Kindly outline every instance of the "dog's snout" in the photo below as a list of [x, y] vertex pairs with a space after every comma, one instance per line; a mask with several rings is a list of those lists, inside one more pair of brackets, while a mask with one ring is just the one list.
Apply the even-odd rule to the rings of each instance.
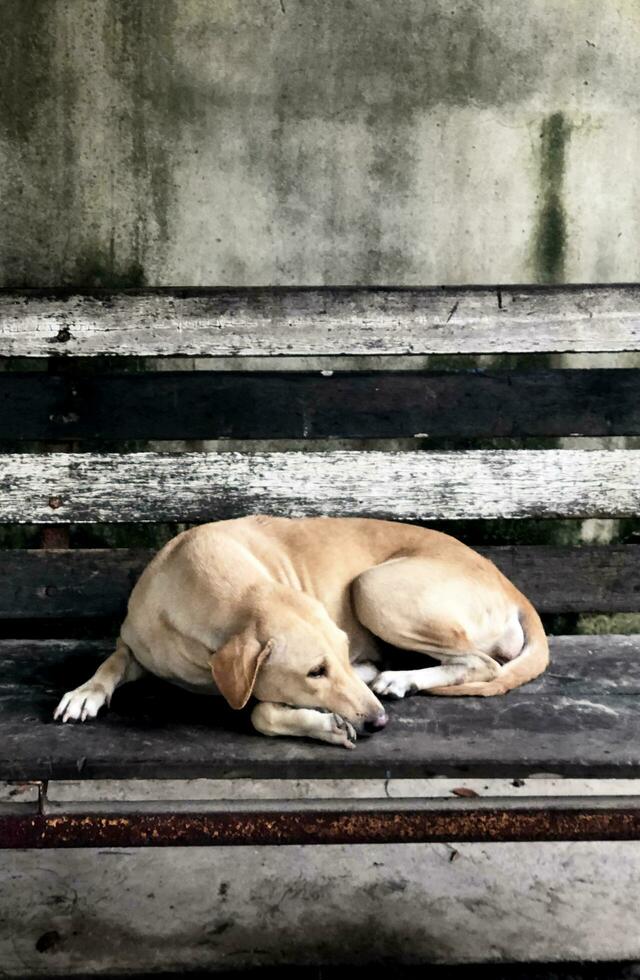
[[381, 730], [387, 725], [388, 719], [387, 713], [383, 711], [375, 716], [365, 721], [364, 726], [365, 731], [372, 733]]

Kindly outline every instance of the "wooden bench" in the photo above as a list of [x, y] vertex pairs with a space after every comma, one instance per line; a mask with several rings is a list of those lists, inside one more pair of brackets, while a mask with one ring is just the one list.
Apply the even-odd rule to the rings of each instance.
[[[614, 353], [640, 350], [640, 290], [634, 287], [592, 288], [163, 290], [84, 296], [38, 292], [0, 294], [0, 522], [6, 526], [0, 558], [0, 778], [8, 783], [0, 810], [0, 846], [53, 846], [639, 838], [640, 792], [609, 781], [640, 778], [640, 637], [554, 635], [551, 667], [543, 677], [501, 699], [414, 698], [392, 705], [389, 729], [350, 752], [302, 740], [268, 739], [251, 732], [245, 715], [171, 689], [154, 680], [118, 691], [109, 712], [90, 725], [60, 726], [51, 717], [62, 692], [85, 679], [110, 648], [132, 584], [149, 557], [149, 547], [104, 548], [98, 525], [136, 525], [118, 538], [143, 544], [146, 525], [201, 522], [261, 511], [284, 515], [364, 515], [429, 523], [635, 517], [640, 512], [640, 451], [552, 448], [558, 436], [636, 436], [640, 434], [640, 368], [552, 367], [548, 355], [566, 352]], [[482, 548], [548, 616], [640, 611], [640, 546], [634, 545], [568, 547], [532, 543]], [[331, 780], [333, 799], [161, 801], [166, 780], [242, 780]], [[51, 788], [82, 780], [158, 780], [156, 803], [77, 801], [65, 808]], [[531, 355], [525, 367], [464, 368], [452, 363], [411, 370], [416, 355]], [[148, 440], [234, 440], [203, 451], [148, 451]], [[214, 370], [159, 370], [154, 358], [228, 358]], [[277, 362], [268, 370], [246, 358], [315, 358], [307, 370]], [[568, 780], [548, 799], [535, 792], [540, 773]], [[562, 786], [599, 779], [598, 796], [572, 796]], [[251, 445], [256, 440], [287, 440], [283, 451]], [[333, 358], [356, 354], [360, 364], [340, 369]], [[409, 788], [395, 799], [385, 792], [394, 780]], [[380, 792], [353, 798], [362, 779]], [[336, 438], [358, 440], [358, 449], [331, 447]], [[514, 782], [523, 795], [495, 790]], [[472, 795], [481, 778], [488, 794]], [[454, 525], [464, 535], [475, 524]]]

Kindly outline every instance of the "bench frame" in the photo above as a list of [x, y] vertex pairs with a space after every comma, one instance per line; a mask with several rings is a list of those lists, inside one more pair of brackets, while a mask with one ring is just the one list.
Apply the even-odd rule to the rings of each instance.
[[[508, 806], [491, 799], [455, 801], [448, 805], [420, 800], [362, 801], [361, 807], [348, 800], [319, 810], [317, 801], [278, 803], [274, 808], [241, 809], [228, 802], [217, 812], [130, 809], [128, 805], [105, 812], [15, 814], [0, 816], [0, 848], [123, 847], [418, 843], [640, 840], [640, 797], [624, 798], [607, 797], [596, 800], [526, 800]], [[46, 805], [46, 784], [38, 784], [41, 811]]]
[[[150, 290], [77, 296], [67, 291], [0, 291], [0, 357], [51, 358], [59, 374], [37, 375], [32, 398], [20, 401], [21, 375], [0, 375], [15, 412], [0, 421], [0, 439], [84, 441], [96, 438], [96, 421], [81, 416], [86, 394], [78, 396], [74, 358], [118, 357], [312, 357], [640, 352], [640, 286], [563, 288]], [[640, 779], [637, 796], [493, 798], [278, 801], [267, 806], [226, 801], [213, 808], [185, 802], [179, 810], [164, 803], [104, 805], [64, 811], [50, 807], [47, 780], [36, 780], [37, 801], [31, 804], [0, 803], [0, 847], [62, 847], [640, 839]], [[551, 437], [570, 432], [588, 436], [640, 434], [638, 370], [619, 369], [614, 398], [606, 371], [546, 370], [516, 374], [517, 387], [527, 391], [534, 407], [528, 415], [511, 389], [505, 416], [493, 403], [505, 386], [500, 372], [472, 372], [473, 379], [430, 371], [430, 397], [443, 407], [438, 417], [423, 401], [422, 375], [359, 374], [357, 407], [379, 398], [380, 419], [372, 421], [363, 410], [348, 429], [337, 431], [331, 405], [349, 389], [348, 377], [326, 370], [326, 387], [299, 372], [283, 384], [281, 374], [226, 374], [224, 396], [194, 419], [194, 408], [206, 394], [209, 376], [200, 373], [164, 378], [165, 399], [185, 381], [192, 393], [177, 418], [161, 411], [157, 429], [131, 426], [132, 438], [186, 438], [181, 428], [189, 418], [192, 438], [218, 438], [310, 438], [447, 438], [459, 431], [467, 438], [499, 436]], [[204, 456], [188, 507], [178, 493], [180, 474], [167, 457], [149, 456], [147, 473], [166, 465], [164, 489], [142, 504], [133, 495], [127, 504], [109, 498], [114, 473], [127, 478], [129, 461], [143, 466], [143, 457], [91, 456], [87, 465], [101, 492], [85, 493], [77, 476], [87, 457], [57, 453], [31, 460], [23, 455], [6, 456], [1, 521], [41, 523], [45, 548], [66, 548], [70, 522], [207, 519], [211, 461], [218, 463], [218, 489], [226, 487], [230, 502], [215, 517], [235, 514], [249, 465], [261, 476], [244, 496], [245, 506], [290, 513], [358, 512], [360, 487], [349, 496], [350, 466], [360, 465], [355, 452], [297, 461], [286, 454], [239, 454], [222, 461]], [[461, 475], [446, 513], [437, 495], [405, 489], [429, 473], [453, 471], [450, 454], [367, 453], [369, 468], [384, 467], [405, 493], [384, 515], [422, 520], [473, 517], [633, 516], [639, 513], [640, 452], [575, 452], [585, 481], [579, 501], [566, 478], [574, 467], [569, 450], [463, 451], [454, 462]], [[25, 591], [17, 618], [55, 618], [82, 586], [84, 572], [70, 574], [64, 551], [15, 553], [15, 574], [0, 589], [0, 616], [10, 617], [18, 582], [29, 565], [39, 564], [39, 587]], [[634, 545], [611, 548], [608, 572], [586, 600], [583, 588], [598, 560], [585, 549], [574, 550], [580, 572], [568, 589], [563, 611], [639, 611], [640, 569]], [[146, 376], [126, 375], [123, 382], [104, 382], [98, 415], [102, 439], [120, 440], [127, 415], [156, 396]], [[500, 493], [491, 490], [525, 459], [523, 473], [536, 451], [544, 471], [535, 490]], [[133, 553], [122, 560], [117, 597], [94, 595], [87, 614], [111, 615], [140, 560]], [[268, 431], [260, 428], [264, 411], [259, 392], [266, 384], [285, 406]], [[49, 581], [57, 562], [70, 580], [43, 600], [42, 575]], [[291, 503], [309, 479], [314, 485], [315, 502]], [[542, 549], [531, 546], [528, 561], [542, 581]], [[224, 398], [235, 398], [245, 412], [224, 410]], [[373, 498], [367, 500], [367, 514], [384, 516]], [[282, 503], [278, 482], [288, 481], [289, 502]], [[346, 467], [344, 484], [335, 489], [333, 475]], [[548, 611], [558, 611], [561, 597], [546, 598]], [[560, 565], [569, 552], [548, 548]], [[403, 412], [404, 397], [411, 398], [412, 412]], [[77, 553], [85, 563], [96, 555]]]

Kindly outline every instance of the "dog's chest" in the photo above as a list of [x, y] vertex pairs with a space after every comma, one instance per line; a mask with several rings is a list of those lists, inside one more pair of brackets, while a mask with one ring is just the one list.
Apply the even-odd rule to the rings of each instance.
[[143, 644], [134, 649], [134, 654], [141, 665], [151, 673], [188, 690], [208, 694], [214, 694], [218, 692], [213, 680], [208, 658], [203, 659], [201, 644], [191, 644], [186, 640], [176, 643], [172, 643], [163, 649], [161, 644], [156, 644], [152, 647]]

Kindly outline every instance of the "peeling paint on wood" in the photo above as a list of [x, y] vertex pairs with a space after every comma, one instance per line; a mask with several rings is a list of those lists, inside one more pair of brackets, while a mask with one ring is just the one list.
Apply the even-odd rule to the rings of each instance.
[[0, 520], [4, 523], [54, 523], [204, 521], [261, 513], [285, 516], [369, 516], [421, 520], [489, 518], [628, 516], [640, 511], [640, 451], [522, 450], [477, 450], [457, 452], [288, 452], [259, 453], [7, 454], [0, 462]]
[[497, 289], [325, 289], [161, 290], [113, 294], [105, 292], [88, 295], [53, 295], [40, 292], [0, 293], [0, 355], [31, 357], [70, 355], [195, 356], [434, 354], [574, 351], [630, 351], [640, 349], [640, 287], [631, 286], [551, 289], [515, 288]]

